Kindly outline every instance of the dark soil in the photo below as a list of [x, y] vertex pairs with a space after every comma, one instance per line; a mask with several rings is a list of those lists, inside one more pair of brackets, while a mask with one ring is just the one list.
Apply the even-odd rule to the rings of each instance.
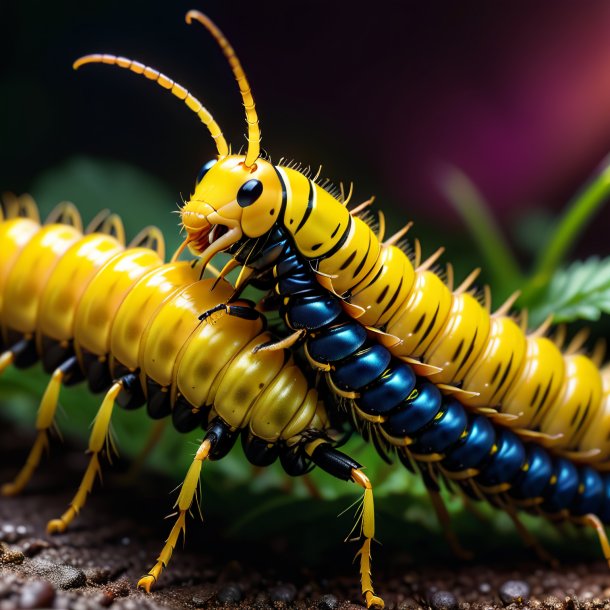
[[[126, 487], [109, 475], [104, 489], [96, 488], [90, 503], [68, 533], [52, 537], [45, 535], [45, 522], [63, 512], [85, 465], [82, 451], [66, 448], [63, 453], [54, 447], [54, 458], [43, 468], [22, 497], [0, 499], [0, 610], [19, 608], [71, 608], [75, 610], [106, 608], [127, 610], [169, 608], [317, 608], [330, 610], [362, 607], [355, 566], [330, 556], [324, 566], [304, 566], [299, 562], [298, 549], [288, 548], [281, 536], [254, 544], [226, 543], [212, 523], [203, 526], [194, 519], [189, 522], [187, 548], [177, 548], [171, 564], [150, 596], [134, 588], [138, 579], [152, 565], [171, 524], [162, 518], [168, 509], [167, 491], [176, 484], [146, 472], [134, 485]], [[517, 558], [504, 556], [501, 547], [494, 551], [494, 561], [464, 565], [456, 559], [437, 565], [417, 560], [417, 549], [411, 549], [412, 555], [389, 556], [378, 547], [374, 567], [375, 583], [388, 608], [431, 608], [435, 610], [488, 610], [495, 608], [534, 608], [544, 610], [610, 608], [610, 571], [604, 562], [570, 564], [556, 570], [545, 567], [523, 550]], [[3, 423], [0, 432], [1, 461], [0, 481], [7, 481], [15, 473], [29, 446], [29, 437]], [[442, 545], [440, 539], [431, 535], [431, 545]]]

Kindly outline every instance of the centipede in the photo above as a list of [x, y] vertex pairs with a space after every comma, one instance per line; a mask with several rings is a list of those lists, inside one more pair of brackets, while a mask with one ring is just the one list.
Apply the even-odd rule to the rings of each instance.
[[67, 511], [47, 524], [48, 533], [63, 533], [83, 509], [101, 470], [101, 459], [114, 451], [110, 425], [115, 403], [128, 411], [146, 405], [147, 414], [154, 419], [169, 417], [178, 433], [202, 428], [205, 434], [184, 480], [176, 505], [177, 517], [155, 564], [137, 585], [147, 591], [158, 580], [186, 526], [186, 517], [194, 500], [203, 462], [224, 458], [240, 437], [246, 456], [254, 465], [267, 466], [279, 459], [286, 473], [297, 477], [316, 465], [343, 480], [356, 482], [364, 491], [363, 537], [361, 569], [363, 593], [371, 605], [382, 605], [381, 599], [374, 595], [370, 574], [369, 550], [374, 531], [372, 484], [356, 461], [336, 449], [329, 433], [331, 425], [326, 408], [288, 350], [256, 350], [272, 340], [263, 318], [247, 301], [231, 301], [232, 314], [210, 324], [200, 321], [196, 313], [229, 300], [234, 289], [224, 280], [200, 279], [201, 271], [187, 261], [164, 263], [164, 238], [156, 227], [146, 227], [125, 247], [123, 225], [117, 215], [104, 212], [94, 218], [83, 233], [81, 217], [73, 204], [60, 204], [41, 226], [36, 205], [26, 196], [4, 201], [0, 226], [0, 313], [2, 340], [0, 373], [10, 365], [24, 369], [39, 361], [51, 378], [42, 398], [36, 420], [37, 436], [21, 470], [1, 488], [3, 495], [16, 495], [26, 487], [47, 448], [62, 386], [86, 381], [91, 392], [105, 392], [90, 433], [88, 466]]
[[[75, 62], [75, 68], [94, 63], [117, 66], [148, 78], [182, 100], [207, 128], [216, 145], [217, 157], [203, 164], [193, 193], [180, 211], [186, 237], [173, 262], [187, 247], [198, 256], [203, 270], [220, 251], [233, 255], [214, 282], [221, 282], [232, 269], [241, 268], [234, 290], [214, 305], [191, 312], [200, 323], [221, 310], [229, 318], [248, 317], [247, 309], [232, 304], [247, 284], [271, 291], [257, 309], [276, 307], [288, 327], [284, 338], [258, 342], [252, 353], [278, 353], [301, 346], [311, 367], [321, 372], [335, 399], [330, 409], [348, 413], [354, 428], [373, 441], [382, 455], [395, 453], [405, 466], [422, 474], [449, 541], [459, 553], [460, 547], [448, 528], [447, 514], [438, 494], [441, 483], [507, 512], [523, 536], [531, 541], [518, 519], [518, 511], [528, 511], [553, 521], [570, 521], [596, 530], [606, 559], [610, 560], [610, 548], [602, 526], [610, 521], [609, 428], [610, 373], [599, 351], [588, 357], [577, 340], [562, 350], [560, 339], [548, 336], [547, 324], [531, 333], [510, 314], [513, 297], [492, 314], [489, 298], [482, 301], [472, 292], [476, 272], [455, 288], [451, 276], [445, 281], [434, 267], [442, 251], [422, 262], [419, 244], [411, 256], [402, 243], [411, 223], [385, 241], [385, 220], [380, 212], [377, 229], [365, 216], [371, 200], [348, 210], [349, 196], [331, 190], [291, 164], [273, 164], [261, 155], [259, 122], [250, 85], [232, 46], [213, 22], [199, 11], [188, 11], [185, 21], [203, 25], [217, 42], [233, 70], [244, 105], [248, 130], [246, 154], [232, 154], [218, 123], [198, 99], [171, 78], [136, 60], [108, 54], [86, 55]], [[360, 553], [362, 589], [368, 607], [383, 605], [369, 578], [371, 529], [363, 524], [365, 540]]]

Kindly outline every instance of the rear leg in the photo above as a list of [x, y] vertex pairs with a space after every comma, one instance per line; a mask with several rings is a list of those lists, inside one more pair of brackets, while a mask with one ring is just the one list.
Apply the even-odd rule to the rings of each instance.
[[115, 400], [123, 387], [123, 381], [119, 380], [113, 384], [107, 393], [95, 417], [89, 441], [88, 450], [91, 454], [90, 460], [79, 487], [68, 508], [59, 518], [50, 520], [47, 525], [47, 533], [60, 533], [64, 531], [85, 505], [88, 495], [91, 491], [96, 478], [101, 474], [101, 468], [99, 458], [100, 453], [105, 447], [109, 458], [112, 443], [109, 432], [111, 419]]
[[36, 422], [37, 436], [24, 465], [13, 481], [2, 486], [1, 491], [2, 495], [11, 496], [19, 494], [26, 486], [39, 465], [43, 454], [49, 447], [48, 434], [54, 423], [61, 386], [79, 367], [76, 357], [73, 356], [60, 365], [53, 373], [40, 403]]

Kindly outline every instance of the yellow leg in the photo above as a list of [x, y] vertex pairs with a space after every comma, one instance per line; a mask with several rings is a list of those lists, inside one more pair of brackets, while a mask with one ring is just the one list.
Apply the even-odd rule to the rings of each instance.
[[11, 496], [20, 493], [25, 487], [40, 463], [43, 452], [48, 449], [49, 444], [48, 437], [48, 431], [53, 424], [64, 374], [61, 368], [57, 368], [54, 372], [42, 398], [37, 415], [36, 426], [38, 433], [34, 444], [21, 470], [12, 482], [4, 484], [1, 489], [2, 495]]
[[47, 525], [47, 532], [51, 534], [64, 532], [70, 523], [85, 505], [88, 495], [91, 491], [96, 478], [101, 472], [99, 460], [99, 453], [108, 445], [109, 437], [109, 428], [115, 400], [122, 388], [122, 382], [118, 381], [109, 389], [95, 418], [89, 441], [88, 450], [91, 454], [90, 461], [77, 491], [70, 504], [69, 508], [60, 518], [50, 520]]
[[0, 374], [2, 374], [6, 368], [12, 364], [14, 360], [14, 354], [10, 351], [6, 351], [0, 354]]
[[175, 522], [155, 564], [148, 573], [139, 580], [137, 586], [149, 592], [152, 585], [156, 582], [162, 571], [168, 564], [181, 533], [185, 538], [186, 520], [186, 514], [193, 502], [199, 481], [202, 465], [208, 456], [212, 446], [210, 441], [206, 439], [202, 442], [186, 475], [178, 498], [174, 507], [179, 511]]
[[610, 566], [610, 544], [607, 537], [604, 526], [598, 517], [592, 514], [588, 514], [581, 518], [583, 524], [593, 528], [596, 532], [601, 545], [604, 556]]
[[364, 493], [361, 522], [361, 535], [364, 536], [364, 542], [358, 554], [360, 558], [360, 573], [361, 577], [362, 593], [366, 600], [367, 608], [375, 607], [379, 608], [383, 608], [385, 604], [381, 598], [375, 595], [372, 583], [371, 570], [371, 542], [374, 537], [375, 531], [374, 502], [372, 486], [367, 476], [359, 469], [354, 468], [351, 472], [352, 480], [364, 489]]

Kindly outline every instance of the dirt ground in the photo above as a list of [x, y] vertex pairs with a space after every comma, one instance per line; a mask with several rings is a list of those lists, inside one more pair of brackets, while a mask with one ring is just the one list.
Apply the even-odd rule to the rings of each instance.
[[[221, 538], [220, 528], [191, 521], [188, 527], [188, 545], [177, 549], [168, 569], [150, 596], [135, 589], [135, 583], [153, 562], [170, 527], [161, 517], [167, 510], [167, 490], [174, 484], [147, 472], [135, 487], [123, 487], [109, 475], [103, 489], [96, 488], [93, 500], [68, 533], [51, 537], [45, 534], [45, 522], [63, 512], [83, 469], [84, 457], [79, 449], [54, 450], [54, 457], [22, 497], [0, 499], [0, 610], [19, 608], [61, 608], [81, 610], [108, 608], [115, 610], [220, 608], [317, 608], [330, 610], [362, 607], [355, 566], [350, 565], [348, 552], [338, 551], [340, 558], [328, 557], [325, 565], [305, 566], [299, 561], [298, 550], [287, 545], [280, 536], [253, 544], [229, 543]], [[434, 610], [486, 610], [521, 607], [545, 610], [586, 610], [596, 608], [610, 609], [610, 570], [604, 562], [570, 563], [556, 570], [543, 566], [524, 549], [516, 556], [503, 556], [501, 545], [492, 559], [464, 565], [456, 559], [445, 559], [442, 564], [418, 559], [417, 551], [382, 558], [373, 565], [377, 588], [389, 608], [403, 609], [430, 608]], [[16, 471], [29, 446], [28, 437], [4, 422], [0, 423], [0, 481], [7, 481]], [[429, 544], [442, 545], [442, 541], [435, 537]]]

